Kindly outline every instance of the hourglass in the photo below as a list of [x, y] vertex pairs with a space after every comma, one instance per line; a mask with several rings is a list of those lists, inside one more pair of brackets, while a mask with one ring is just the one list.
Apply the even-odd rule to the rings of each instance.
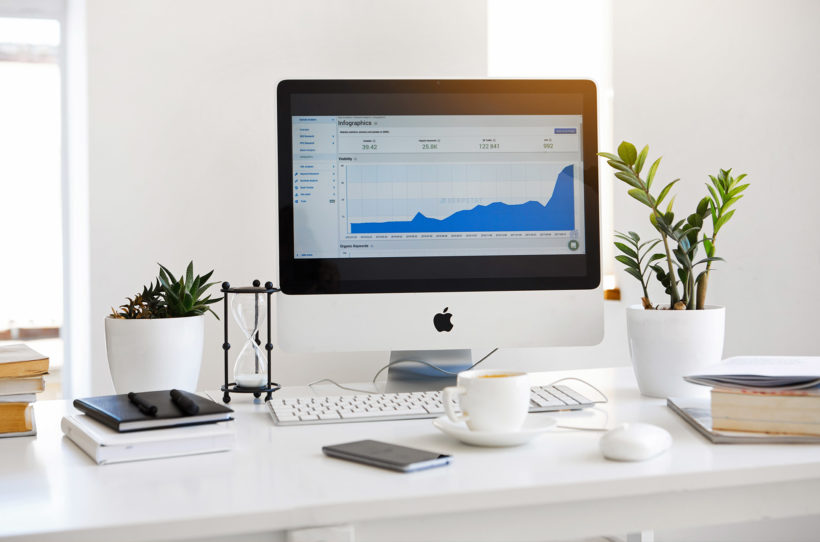
[[266, 387], [267, 378], [264, 353], [259, 346], [258, 332], [265, 320], [265, 312], [261, 297], [265, 294], [255, 293], [234, 295], [231, 304], [231, 313], [242, 331], [246, 340], [235, 361], [234, 378], [237, 387], [258, 389]]
[[[279, 290], [273, 287], [271, 282], [267, 282], [264, 288], [260, 286], [260, 281], [255, 280], [252, 287], [232, 288], [229, 283], [223, 282], [221, 291], [224, 295], [224, 369], [225, 383], [222, 387], [224, 403], [230, 402], [230, 393], [253, 393], [257, 399], [262, 393], [266, 393], [265, 401], [270, 400], [272, 392], [279, 389], [279, 385], [271, 381], [271, 352], [273, 348], [271, 341], [271, 324], [270, 320], [271, 308], [271, 295]], [[235, 360], [233, 372], [233, 382], [229, 382], [229, 352], [231, 346], [228, 340], [228, 322], [229, 304], [230, 313], [244, 335], [243, 344]], [[265, 346], [267, 354], [262, 350], [259, 336], [263, 325], [267, 330], [267, 342]]]

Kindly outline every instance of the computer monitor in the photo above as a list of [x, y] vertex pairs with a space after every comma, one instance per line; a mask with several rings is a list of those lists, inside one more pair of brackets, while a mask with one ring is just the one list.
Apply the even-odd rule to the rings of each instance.
[[603, 332], [603, 298], [600, 286], [596, 90], [594, 82], [583, 80], [487, 80], [286, 80], [278, 84], [279, 236], [279, 286], [283, 293], [277, 297], [277, 343], [283, 351], [312, 352], [391, 350], [391, 359], [416, 359], [463, 368], [470, 362], [469, 348], [589, 345], [600, 342]]

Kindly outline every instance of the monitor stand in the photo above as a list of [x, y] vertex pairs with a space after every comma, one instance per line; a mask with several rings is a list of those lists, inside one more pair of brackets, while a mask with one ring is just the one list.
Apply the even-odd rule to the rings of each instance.
[[[448, 375], [424, 364], [407, 362], [391, 365], [388, 371], [388, 377], [385, 392], [405, 392], [441, 390], [445, 387], [455, 385], [456, 381], [456, 374]], [[462, 349], [458, 350], [434, 350], [392, 351], [390, 357], [390, 364], [400, 361], [424, 361], [448, 372], [455, 373], [469, 369], [473, 363], [471, 349]]]

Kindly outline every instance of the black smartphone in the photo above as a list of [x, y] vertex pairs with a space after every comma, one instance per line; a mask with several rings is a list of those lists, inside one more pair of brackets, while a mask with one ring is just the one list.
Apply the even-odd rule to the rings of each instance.
[[337, 445], [325, 446], [321, 449], [325, 455], [336, 458], [344, 459], [365, 464], [402, 472], [411, 472], [446, 465], [451, 462], [453, 456], [372, 440], [362, 440]]

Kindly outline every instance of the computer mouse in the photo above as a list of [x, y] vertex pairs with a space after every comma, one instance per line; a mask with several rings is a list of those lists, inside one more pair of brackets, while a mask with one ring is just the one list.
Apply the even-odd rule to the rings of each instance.
[[605, 458], [620, 461], [642, 461], [659, 455], [670, 448], [672, 441], [671, 435], [663, 428], [648, 423], [624, 423], [610, 430], [602, 436], [599, 442], [601, 451]]

